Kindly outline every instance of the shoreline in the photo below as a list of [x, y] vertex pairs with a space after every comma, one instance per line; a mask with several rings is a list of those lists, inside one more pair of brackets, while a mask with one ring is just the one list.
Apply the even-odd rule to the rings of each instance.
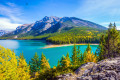
[[[57, 44], [49, 44], [43, 47], [42, 48], [42, 49], [53, 48], [66, 46], [71, 46], [75, 44], [62, 44], [61, 45]], [[77, 45], [87, 45], [87, 43], [79, 43], [81, 44], [76, 44]], [[96, 43], [91, 43], [93, 44], [89, 44], [92, 45], [100, 45]]]

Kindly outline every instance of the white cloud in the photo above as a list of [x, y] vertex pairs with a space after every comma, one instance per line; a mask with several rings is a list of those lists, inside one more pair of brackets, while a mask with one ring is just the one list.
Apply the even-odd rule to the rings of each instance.
[[16, 23], [12, 23], [11, 20], [10, 20], [7, 18], [0, 18], [0, 30], [12, 30], [17, 29], [15, 28], [21, 25], [21, 24]]
[[21, 22], [22, 20], [18, 17], [23, 14], [21, 11], [21, 10], [16, 4], [12, 3], [8, 2], [10, 3], [5, 3], [8, 5], [4, 5], [0, 4], [0, 14], [9, 18], [13, 21], [17, 22]]
[[118, 25], [117, 30], [120, 30], [120, 26], [119, 27]]
[[107, 14], [111, 15], [120, 14], [120, 7], [119, 9], [120, 1], [118, 0], [102, 0], [104, 1], [100, 0], [84, 0], [83, 5], [79, 5], [81, 6], [77, 9], [76, 9], [75, 13], [80, 15], [81, 14], [85, 14], [86, 16], [89, 15], [96, 15], [101, 14], [102, 15]]
[[[120, 26], [118, 25], [120, 25], [120, 21], [115, 21], [117, 27], [117, 30], [120, 30]], [[105, 22], [101, 23], [101, 25], [106, 25], [104, 26], [108, 28], [108, 25], [111, 23], [109, 22]], [[113, 25], [114, 21], [111, 22]]]
[[108, 26], [110, 22], [116, 22], [117, 28], [119, 29], [118, 25], [119, 27], [120, 25], [119, 17], [120, 15], [120, 0], [84, 0], [82, 3], [76, 10], [73, 14], [80, 17], [81, 18], [91, 21], [95, 22], [104, 26]]
[[13, 3], [7, 2], [9, 3], [3, 4], [5, 5], [1, 4], [0, 5], [0, 15], [2, 15], [2, 17], [0, 17], [0, 29], [16, 29], [16, 27], [18, 27], [21, 23], [25, 22], [19, 17], [23, 14], [20, 7]]

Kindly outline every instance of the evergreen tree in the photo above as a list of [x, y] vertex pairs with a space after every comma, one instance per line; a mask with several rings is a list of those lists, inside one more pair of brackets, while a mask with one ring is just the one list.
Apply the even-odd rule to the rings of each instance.
[[103, 34], [101, 38], [100, 39], [100, 43], [98, 48], [99, 60], [112, 57], [120, 56], [120, 35], [118, 31], [116, 30], [116, 26], [115, 22], [113, 26], [110, 22], [109, 28], [106, 34], [104, 36]]
[[20, 56], [18, 66], [18, 72], [19, 76], [18, 76], [20, 80], [29, 80], [30, 78], [29, 71], [29, 67], [26, 62], [24, 58], [23, 51], [21, 55], [20, 53]]
[[83, 58], [84, 63], [91, 62], [97, 62], [97, 58], [93, 53], [93, 51], [91, 54], [91, 48], [89, 43], [84, 53]]
[[80, 47], [78, 46], [77, 52], [78, 62], [77, 60], [78, 64], [79, 65], [80, 65], [83, 59], [82, 56], [83, 56], [81, 50], [80, 52]]
[[97, 62], [97, 58], [93, 53], [92, 51], [92, 54], [89, 50], [89, 52], [87, 52], [86, 56], [84, 58], [84, 63], [91, 62]]
[[64, 63], [65, 56], [63, 55], [61, 58], [60, 63], [61, 68], [62, 67], [65, 66]]
[[72, 64], [76, 66], [77, 64], [78, 66], [78, 62], [77, 49], [75, 43], [74, 45], [72, 55], [71, 60], [72, 58]]
[[92, 50], [91, 49], [90, 44], [89, 43], [86, 49], [87, 52]]
[[80, 52], [80, 46], [78, 46], [77, 53], [78, 54], [80, 54], [81, 50]]
[[24, 52], [20, 53], [20, 59], [24, 59], [24, 57], [23, 53]]
[[48, 61], [43, 53], [42, 53], [40, 61], [40, 71], [43, 72], [48, 69], [50, 69], [50, 66]]
[[112, 23], [110, 23], [109, 26], [109, 30], [113, 27]]
[[57, 68], [60, 68], [60, 61], [58, 59]]
[[114, 26], [113, 26], [116, 30], [116, 25], [114, 21]]
[[66, 57], [64, 56], [62, 57], [60, 63], [63, 68], [68, 68], [71, 64], [69, 56], [69, 53], [67, 53]]
[[69, 53], [67, 53], [66, 58], [66, 65], [68, 68], [71, 64], [70, 57], [69, 58]]
[[40, 70], [40, 59], [38, 55], [37, 54], [36, 52], [34, 56], [31, 60], [30, 62], [29, 60], [30, 70], [32, 72], [36, 72]]
[[67, 51], [66, 59], [69, 61], [70, 61], [69, 54]]

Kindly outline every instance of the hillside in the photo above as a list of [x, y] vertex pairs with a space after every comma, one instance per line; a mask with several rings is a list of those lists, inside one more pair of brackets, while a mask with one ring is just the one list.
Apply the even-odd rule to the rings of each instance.
[[24, 24], [20, 26], [17, 27], [16, 30], [8, 34], [4, 35], [4, 37], [15, 38], [19, 37], [20, 36], [28, 36], [33, 35], [31, 36], [36, 36], [49, 33], [55, 33], [57, 32], [62, 33], [62, 32], [70, 30], [71, 28], [85, 26], [93, 28], [102, 30], [106, 30], [106, 27], [104, 27], [95, 23], [85, 20], [80, 19], [75, 17], [64, 17], [60, 18], [62, 17], [57, 17], [53, 16], [49, 17], [45, 16], [42, 20], [36, 21], [35, 23], [29, 24]]
[[[77, 43], [99, 43], [99, 39], [102, 33], [103, 34], [107, 31], [105, 30], [100, 30], [96, 28], [96, 29], [89, 27], [85, 27], [85, 26], [83, 27], [78, 27], [72, 28], [66, 31], [63, 29], [60, 34], [60, 32], [51, 33], [47, 33], [42, 35], [37, 36], [29, 35], [24, 35], [26, 34], [22, 35], [22, 34], [17, 37], [16, 39], [21, 39], [19, 40], [26, 39], [43, 39], [48, 41], [49, 42], [56, 44], [68, 44], [76, 42]], [[11, 38], [14, 36], [11, 37], [11, 36], [7, 37], [1, 37], [1, 39], [9, 39], [9, 38], [13, 39], [15, 38]]]
[[94, 43], [98, 43], [99, 42], [99, 38], [101, 35], [101, 34], [105, 33], [105, 30], [93, 29], [95, 28], [87, 27], [76, 27], [78, 28], [73, 28], [69, 30], [66, 31], [62, 30], [62, 33], [57, 32], [55, 33], [51, 33], [38, 36], [24, 36], [23, 38], [23, 35], [20, 35], [19, 38], [16, 39], [44, 39], [48, 41], [49, 42], [57, 44], [68, 44], [76, 42], [77, 43], [89, 43], [87, 42]]
[[88, 42], [93, 43], [99, 43], [99, 38], [101, 35], [102, 34], [106, 31], [104, 30], [95, 29], [90, 27], [80, 27], [78, 28], [73, 28], [63, 33], [58, 34], [54, 36], [52, 36], [46, 39], [48, 40], [48, 41], [53, 43], [60, 44], [68, 44], [76, 42], [77, 43], [90, 43]]
[[1, 30], [0, 31], [0, 36], [2, 36], [10, 32], [11, 31]]

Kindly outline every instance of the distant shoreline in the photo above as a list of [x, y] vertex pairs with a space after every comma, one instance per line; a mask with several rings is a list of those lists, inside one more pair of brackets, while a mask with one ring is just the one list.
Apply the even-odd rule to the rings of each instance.
[[[75, 45], [73, 44], [60, 44], [62, 45], [56, 44], [49, 44], [44, 47], [42, 47], [42, 49], [53, 48], [57, 47], [70, 46]], [[87, 43], [81, 43], [79, 44], [75, 44], [78, 45], [87, 45]], [[91, 43], [93, 44], [89, 44], [92, 45], [100, 45], [97, 43]]]
[[[53, 48], [66, 46], [71, 46], [75, 44], [56, 44], [49, 42], [45, 40], [47, 44], [47, 45], [41, 48], [42, 49]], [[89, 43], [76, 43], [76, 45], [87, 45]], [[22, 40], [20, 39], [0, 39], [1, 40]], [[99, 43], [90, 43], [90, 45], [99, 45]], [[31, 40], [43, 40], [41, 39], [28, 39]], [[24, 40], [29, 40], [27, 39], [21, 39]]]

